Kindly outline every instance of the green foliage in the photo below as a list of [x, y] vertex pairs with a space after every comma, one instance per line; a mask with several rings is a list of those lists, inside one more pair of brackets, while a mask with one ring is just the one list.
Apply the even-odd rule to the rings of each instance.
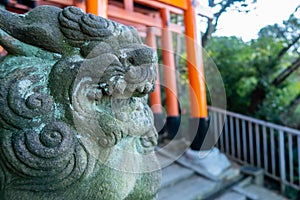
[[282, 117], [286, 107], [288, 106], [291, 100], [291, 98], [295, 96], [288, 87], [283, 87], [285, 88], [280, 89], [273, 87], [271, 87], [264, 101], [257, 112], [255, 113], [256, 117], [275, 123], [279, 124], [283, 124]]
[[295, 13], [292, 13], [289, 18], [289, 19], [284, 21], [282, 22], [284, 23], [280, 24], [269, 25], [261, 29], [259, 33], [259, 38], [273, 38], [276, 42], [281, 42], [285, 45], [283, 46], [287, 46], [292, 43], [290, 42], [296, 41], [296, 42], [293, 46], [292, 50], [296, 50], [300, 47], [300, 43], [297, 40], [300, 34], [300, 28], [299, 30], [300, 24], [300, 19], [295, 16]]
[[[245, 113], [244, 108], [249, 106], [249, 101], [245, 101], [250, 94], [257, 81], [255, 69], [250, 67], [248, 64], [251, 60], [252, 52], [250, 46], [239, 39], [235, 37], [214, 37], [209, 43], [206, 49], [207, 51], [207, 55], [213, 59], [220, 72], [222, 76], [225, 87], [227, 97], [228, 107], [229, 110], [233, 110], [241, 113]], [[206, 68], [210, 68], [207, 65]]]
[[[213, 37], [206, 47], [207, 55], [213, 59], [221, 74], [224, 82], [227, 97], [228, 109], [237, 112], [252, 115], [272, 122], [298, 127], [300, 122], [299, 113], [294, 111], [292, 115], [286, 113], [291, 102], [300, 92], [300, 81], [297, 75], [291, 76], [279, 86], [275, 86], [271, 83], [281, 71], [288, 67], [297, 56], [294, 51], [290, 51], [278, 59], [278, 55], [286, 46], [286, 42], [282, 39], [274, 38], [264, 33], [256, 40], [246, 43], [240, 39], [235, 37]], [[254, 91], [258, 86], [262, 87], [266, 95], [256, 111], [252, 113], [249, 110]], [[286, 116], [289, 116], [289, 121]], [[265, 32], [267, 29], [263, 29]]]

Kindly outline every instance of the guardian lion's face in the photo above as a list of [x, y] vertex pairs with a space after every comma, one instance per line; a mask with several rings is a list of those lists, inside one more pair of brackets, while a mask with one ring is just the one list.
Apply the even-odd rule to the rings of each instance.
[[[54, 96], [62, 97], [67, 93], [71, 95], [63, 98], [57, 98], [58, 102], [62, 103], [68, 97], [70, 101], [70, 106], [65, 107], [66, 113], [70, 113], [67, 120], [71, 120], [79, 133], [88, 134], [95, 138], [101, 146], [106, 147], [114, 146], [120, 140], [125, 137], [129, 136], [137, 138], [141, 144], [141, 149], [156, 145], [156, 132], [153, 123], [153, 119], [151, 110], [147, 104], [147, 96], [154, 88], [154, 84], [156, 77], [155, 65], [157, 60], [156, 55], [152, 49], [144, 45], [138, 40], [131, 40], [131, 44], [126, 38], [120, 42], [115, 42], [118, 40], [109, 39], [105, 42], [97, 43], [85, 58], [76, 56], [58, 63], [53, 70], [51, 82]], [[69, 87], [59, 87], [67, 79], [71, 76], [73, 76]], [[68, 88], [68, 93], [64, 88]]]

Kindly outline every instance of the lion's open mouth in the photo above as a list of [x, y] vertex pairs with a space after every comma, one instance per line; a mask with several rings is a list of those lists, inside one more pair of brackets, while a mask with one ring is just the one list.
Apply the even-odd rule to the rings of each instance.
[[140, 66], [130, 66], [127, 68], [122, 68], [118, 66], [111, 66], [106, 69], [103, 77], [99, 83], [99, 86], [103, 93], [103, 94], [119, 98], [129, 98], [133, 96], [143, 96], [153, 91], [154, 87], [154, 84], [156, 76], [155, 69], [153, 64], [147, 64]]
[[133, 45], [128, 45], [114, 51], [113, 57], [110, 53], [110, 58], [111, 60], [109, 65], [104, 71], [99, 81], [99, 86], [105, 96], [106, 95], [121, 98], [129, 98], [133, 96], [143, 96], [153, 91], [156, 77], [156, 71], [155, 64], [157, 61], [157, 57], [151, 48], [141, 44], [131, 44]]

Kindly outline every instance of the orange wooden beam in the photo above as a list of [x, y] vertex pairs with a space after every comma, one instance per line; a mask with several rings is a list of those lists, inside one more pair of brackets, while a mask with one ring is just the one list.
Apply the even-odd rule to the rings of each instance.
[[191, 117], [198, 118], [206, 118], [208, 115], [207, 107], [206, 92], [205, 80], [204, 75], [204, 69], [202, 57], [202, 53], [201, 44], [197, 44], [196, 24], [194, 8], [192, 4], [192, 0], [188, 0], [188, 7], [184, 14], [184, 19], [186, 39], [187, 53], [187, 62], [188, 74], [190, 85]]
[[[142, 13], [148, 15], [150, 15], [156, 12], [158, 12], [152, 9], [148, 9], [147, 7], [139, 7], [135, 6], [133, 9], [134, 12], [137, 12]], [[112, 5], [122, 8], [124, 8], [126, 11], [125, 6], [126, 8], [125, 2], [125, 0], [123, 4], [123, 2], [121, 2], [114, 0], [109, 0], [108, 3], [108, 5]]]
[[162, 22], [163, 26], [162, 33], [162, 49], [164, 69], [165, 90], [166, 94], [166, 108], [168, 117], [179, 116], [178, 99], [176, 81], [176, 72], [174, 58], [173, 44], [172, 37], [171, 33], [169, 29], [170, 19], [170, 11], [166, 9], [162, 9], [161, 12]]
[[[150, 95], [150, 102], [151, 108], [153, 113], [158, 114], [162, 113], [161, 96], [160, 87], [159, 74], [158, 65], [156, 65], [156, 69], [157, 77], [155, 84], [155, 90]], [[147, 29], [146, 42], [147, 45], [151, 47], [156, 51], [157, 47], [156, 42], [156, 36], [154, 31], [152, 27], [151, 27]]]
[[[108, 16], [109, 18], [119, 22], [127, 25], [131, 25], [138, 28], [141, 24], [142, 26], [155, 27], [162, 28], [162, 21], [160, 17], [155, 17], [147, 15], [137, 12], [132, 12], [124, 9], [119, 6], [121, 4], [117, 4], [115, 3], [111, 5], [109, 3], [108, 8]], [[183, 31], [183, 27], [177, 24], [171, 23], [169, 25], [169, 30], [178, 33], [182, 33]], [[155, 28], [156, 35], [161, 35], [160, 30], [156, 29]]]
[[168, 4], [185, 10], [187, 9], [187, 2], [184, 0], [158, 0], [156, 1], [160, 1], [166, 4]]
[[171, 12], [175, 14], [183, 14], [183, 10], [179, 8], [177, 8], [173, 6], [171, 6], [161, 2], [152, 0], [134, 0], [134, 2], [139, 3], [139, 4], [147, 6], [158, 9], [158, 10], [163, 9], [167, 9]]
[[161, 25], [161, 21], [159, 18], [155, 18], [139, 13], [135, 12], [131, 12], [118, 7], [113, 5], [108, 5], [108, 16], [114, 18], [120, 18], [118, 19], [126, 20], [133, 23], [142, 24], [153, 27], [160, 27]]
[[31, 8], [27, 6], [20, 4], [15, 0], [11, 0], [13, 1], [9, 1], [6, 6], [6, 8], [8, 11], [20, 14], [23, 14], [29, 11], [30, 9], [31, 11]]
[[67, 6], [71, 6], [75, 3], [74, 2], [73, 0], [47, 0], [47, 1], [59, 4]]
[[107, 18], [108, 0], [86, 0], [86, 12], [89, 13], [106, 18]]

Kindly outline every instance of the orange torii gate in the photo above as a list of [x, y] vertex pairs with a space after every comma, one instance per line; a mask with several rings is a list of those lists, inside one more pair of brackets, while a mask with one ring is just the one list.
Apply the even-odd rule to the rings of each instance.
[[[164, 75], [165, 85], [167, 117], [167, 129], [171, 138], [177, 133], [180, 121], [176, 81], [175, 67], [173, 51], [172, 38], [170, 31], [177, 31], [180, 29], [175, 25], [170, 23], [170, 13], [172, 12], [176, 14], [184, 14], [184, 20], [187, 50], [187, 61], [188, 74], [190, 85], [190, 107], [191, 115], [190, 126], [192, 127], [191, 131], [197, 131], [196, 137], [192, 144], [192, 149], [199, 150], [206, 134], [208, 124], [208, 115], [206, 97], [206, 90], [204, 76], [204, 70], [203, 66], [202, 55], [196, 55], [197, 34], [196, 33], [195, 6], [195, 1], [191, 0], [154, 0], [150, 1], [136, 0], [124, 0], [124, 9], [118, 13], [108, 5], [108, 11], [107, 8], [108, 0], [87, 0], [86, 11], [100, 16], [118, 18], [122, 20], [129, 21], [140, 24], [147, 26], [152, 26], [162, 28], [161, 36], [162, 38], [162, 44], [163, 62], [166, 67]], [[140, 3], [151, 8], [155, 8], [159, 10], [160, 16], [157, 16], [150, 20], [142, 17], [140, 19], [134, 9], [134, 3]], [[161, 99], [159, 83], [157, 81], [155, 90], [150, 97], [150, 103], [153, 107], [153, 112], [155, 116], [159, 120], [162, 113], [161, 107], [154, 106], [157, 104], [161, 104]], [[147, 33], [147, 43], [154, 48], [156, 48], [154, 40], [155, 35], [148, 31]]]
[[[190, 123], [191, 131], [197, 133], [194, 141], [192, 144], [192, 149], [199, 150], [207, 131], [208, 123], [208, 115], [206, 97], [206, 89], [205, 84], [203, 63], [201, 51], [196, 47], [200, 41], [197, 41], [195, 13], [196, 0], [85, 0], [37, 0], [35, 5], [54, 5], [59, 7], [63, 7], [73, 5], [79, 7], [88, 13], [90, 13], [117, 21], [124, 24], [133, 26], [141, 30], [146, 30], [142, 33], [146, 38], [146, 43], [150, 46], [156, 49], [156, 36], [159, 35], [162, 39], [162, 49], [164, 69], [164, 77], [166, 100], [166, 108], [167, 116], [166, 125], [168, 133], [171, 138], [175, 136], [178, 130], [180, 122], [180, 116], [178, 104], [178, 99], [174, 57], [171, 31], [181, 33], [182, 27], [171, 22], [171, 14], [180, 15], [184, 15], [184, 26], [186, 38], [187, 56], [187, 63], [188, 75], [190, 86]], [[161, 104], [160, 83], [157, 79], [155, 91], [150, 96], [150, 102], [156, 121], [156, 125], [161, 124], [163, 112]], [[10, 0], [10, 10], [17, 12], [25, 12], [26, 8], [20, 5], [14, 0]], [[151, 28], [148, 27], [156, 27], [159, 29]]]

